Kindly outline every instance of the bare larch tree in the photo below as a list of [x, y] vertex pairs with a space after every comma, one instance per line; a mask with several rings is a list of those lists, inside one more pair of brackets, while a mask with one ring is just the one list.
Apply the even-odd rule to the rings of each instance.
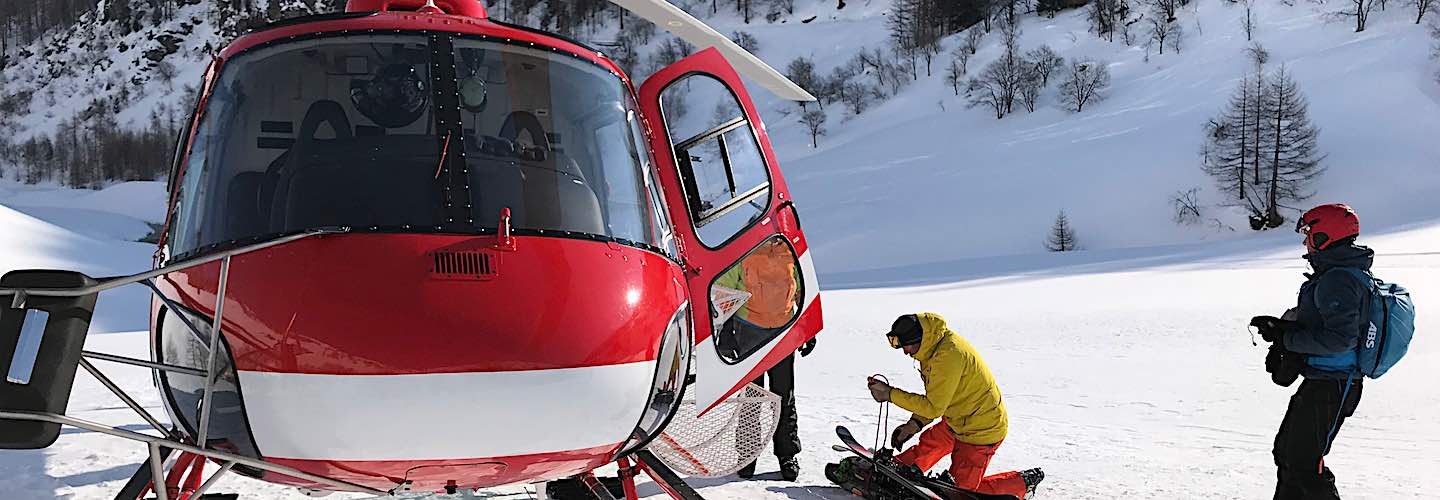
[[1308, 120], [1308, 103], [1295, 81], [1285, 67], [1281, 66], [1275, 77], [1270, 80], [1261, 111], [1265, 114], [1266, 128], [1262, 133], [1269, 146], [1270, 157], [1266, 159], [1268, 163], [1270, 178], [1266, 187], [1267, 199], [1267, 222], [1270, 227], [1279, 227], [1285, 221], [1278, 212], [1282, 202], [1302, 201], [1313, 194], [1309, 189], [1310, 184], [1325, 170], [1320, 164], [1325, 156], [1319, 152], [1317, 141], [1318, 131]]
[[1065, 82], [1062, 82], [1060, 89], [1061, 99], [1073, 110], [1080, 113], [1088, 103], [1103, 99], [1103, 92], [1110, 84], [1110, 75], [1107, 64], [1103, 62], [1085, 62], [1075, 61], [1071, 63]]

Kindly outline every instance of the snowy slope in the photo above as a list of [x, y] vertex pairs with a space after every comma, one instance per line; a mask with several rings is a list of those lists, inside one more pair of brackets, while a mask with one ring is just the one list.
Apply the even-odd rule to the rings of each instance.
[[[1252, 315], [1278, 313], [1291, 303], [1304, 268], [1295, 234], [1171, 225], [1165, 197], [1176, 189], [1210, 185], [1197, 168], [1201, 123], [1218, 111], [1246, 67], [1237, 9], [1216, 0], [1197, 0], [1181, 17], [1191, 38], [1181, 54], [1146, 57], [1144, 51], [1095, 40], [1078, 12], [1024, 20], [1026, 49], [1047, 42], [1064, 56], [1108, 59], [1115, 77], [1110, 99], [1079, 115], [1056, 109], [1053, 85], [1040, 110], [996, 120], [984, 110], [967, 110], [938, 78], [922, 79], [892, 100], [852, 119], [830, 105], [832, 133], [813, 151], [789, 104], [758, 95], [819, 262], [828, 325], [814, 354], [797, 362], [804, 471], [799, 483], [728, 478], [693, 481], [707, 498], [852, 498], [825, 481], [821, 466], [841, 456], [829, 449], [834, 424], [845, 423], [868, 441], [878, 408], [861, 385], [870, 373], [883, 373], [903, 389], [920, 387], [912, 362], [887, 347], [879, 335], [897, 313], [939, 311], [982, 351], [1006, 394], [1013, 432], [994, 460], [996, 469], [1044, 467], [1048, 475], [1040, 499], [1264, 498], [1273, 484], [1270, 442], [1291, 390], [1272, 386], [1262, 368], [1264, 348], [1252, 346], [1243, 324]], [[1365, 241], [1378, 250], [1377, 274], [1411, 288], [1422, 314], [1409, 358], [1381, 380], [1368, 384], [1359, 411], [1342, 432], [1330, 460], [1345, 498], [1430, 498], [1440, 487], [1440, 455], [1440, 396], [1433, 390], [1440, 343], [1425, 334], [1440, 328], [1427, 312], [1440, 310], [1440, 211], [1427, 195], [1440, 185], [1440, 89], [1430, 80], [1424, 35], [1399, 10], [1377, 14], [1364, 34], [1324, 21], [1312, 3], [1261, 6], [1259, 39], [1301, 79], [1331, 167], [1315, 201], [1348, 201], [1358, 208], [1367, 228]], [[0, 271], [36, 267], [77, 268], [97, 277], [147, 269], [154, 246], [130, 242], [141, 224], [164, 219], [162, 183], [130, 183], [95, 192], [0, 183]], [[0, 453], [0, 496], [19, 499], [109, 498], [144, 456], [142, 446], [72, 429], [50, 450]], [[800, 1], [796, 16], [786, 24], [744, 26], [728, 12], [713, 20], [722, 33], [744, 28], [761, 40], [760, 55], [779, 68], [797, 55], [814, 56], [825, 71], [858, 49], [883, 43], [886, 0], [854, 0], [838, 13], [830, 1]], [[145, 357], [145, 293], [128, 290], [102, 298], [89, 349]], [[72, 416], [143, 430], [142, 422], [83, 374], [71, 402]], [[1060, 207], [1071, 214], [1087, 252], [1041, 254], [1039, 241]], [[211, 491], [241, 493], [247, 498], [303, 498], [292, 490], [231, 476]], [[145, 371], [117, 369], [117, 382], [141, 395], [141, 404], [160, 411]], [[999, 52], [989, 36], [970, 68], [979, 69]], [[1233, 223], [1234, 215], [1214, 208], [1211, 215]], [[775, 471], [774, 458], [765, 457], [759, 470]], [[652, 484], [640, 491], [661, 499]]]
[[[1203, 122], [1220, 112], [1236, 81], [1251, 69], [1241, 50], [1248, 45], [1238, 21], [1244, 9], [1221, 0], [1197, 0], [1178, 15], [1187, 35], [1183, 53], [1148, 54], [1145, 48], [1104, 41], [1089, 33], [1083, 10], [1064, 11], [1054, 18], [1022, 15], [1022, 48], [1049, 45], [1066, 58], [1109, 61], [1114, 80], [1108, 99], [1077, 115], [1061, 109], [1053, 82], [1035, 113], [1020, 112], [997, 121], [983, 109], [968, 109], [942, 80], [943, 67], [960, 34], [947, 40], [932, 77], [922, 77], [894, 97], [853, 118], [837, 102], [827, 106], [829, 134], [812, 150], [794, 105], [759, 91], [756, 95], [807, 222], [831, 237], [816, 242], [822, 269], [873, 270], [911, 263], [932, 263], [963, 258], [1040, 252], [1042, 237], [1058, 210], [1067, 209], [1086, 249], [1098, 250], [1250, 237], [1238, 212], [1216, 206], [1221, 200], [1198, 166]], [[1326, 13], [1340, 6], [1305, 2], [1292, 6], [1269, 2], [1258, 5], [1256, 39], [1272, 53], [1271, 70], [1283, 64], [1294, 73], [1309, 101], [1329, 172], [1319, 183], [1314, 202], [1345, 201], [1359, 209], [1369, 227], [1391, 227], [1430, 220], [1426, 195], [1440, 185], [1440, 141], [1440, 88], [1432, 79], [1437, 64], [1427, 57], [1430, 40], [1405, 7], [1375, 13], [1368, 30], [1357, 35], [1344, 23], [1327, 21]], [[95, 97], [117, 92], [109, 82], [134, 72], [142, 82], [120, 115], [122, 124], [144, 126], [156, 104], [172, 100], [181, 87], [198, 79], [207, 45], [218, 45], [206, 2], [183, 7], [174, 21], [95, 46], [85, 44], [82, 33], [58, 32], [30, 47], [34, 55], [7, 69], [4, 91], [38, 90], [27, 113], [18, 118], [12, 141], [47, 132]], [[693, 10], [723, 33], [746, 31], [760, 40], [759, 56], [781, 69], [797, 56], [812, 57], [822, 75], [863, 48], [883, 47], [888, 39], [885, 21], [891, 0], [858, 0], [837, 11], [833, 0], [796, 0], [796, 12], [769, 23], [760, 15], [748, 25], [730, 8]], [[1211, 218], [1236, 230], [1220, 229], [1210, 223], [1187, 227], [1170, 223], [1169, 195], [1198, 186]], [[145, 55], [168, 35], [182, 40], [167, 59], [179, 75], [173, 83], [160, 82]], [[998, 35], [988, 34], [970, 65], [972, 76], [1000, 54]], [[597, 29], [579, 36], [590, 41], [613, 40], [618, 36], [611, 20], [603, 19]], [[48, 77], [57, 68], [83, 66], [89, 61], [102, 69]], [[905, 244], [876, 245], [899, 234]]]
[[[131, 274], [149, 269], [154, 245], [135, 242], [151, 231], [146, 222], [157, 222], [163, 219], [164, 196], [163, 183], [125, 183], [100, 191], [76, 190], [19, 185], [0, 180], [0, 273], [16, 269], [72, 269], [97, 277]], [[148, 292], [137, 286], [105, 294], [99, 301], [93, 327], [102, 332], [137, 330], [147, 328]]]
[[[1064, 11], [1053, 19], [1025, 16], [1021, 46], [1027, 50], [1047, 43], [1064, 57], [1108, 61], [1114, 79], [1109, 99], [1078, 114], [1061, 109], [1053, 82], [1035, 113], [1019, 112], [997, 121], [986, 109], [968, 109], [939, 76], [921, 79], [892, 100], [850, 119], [840, 106], [828, 106], [831, 132], [814, 151], [796, 113], [781, 118], [773, 106], [766, 120], [808, 227], [823, 235], [815, 245], [817, 263], [825, 270], [867, 270], [972, 257], [1044, 252], [1040, 243], [1059, 209], [1066, 210], [1086, 249], [1108, 249], [1251, 237], [1239, 213], [1211, 206], [1206, 218], [1218, 218], [1236, 230], [1216, 230], [1212, 225], [1178, 226], [1171, 222], [1170, 194], [1198, 186], [1207, 205], [1219, 202], [1212, 182], [1199, 170], [1203, 123], [1220, 112], [1234, 85], [1251, 67], [1241, 50], [1248, 45], [1237, 21], [1244, 9], [1222, 1], [1200, 0], [1178, 15], [1189, 36], [1181, 54], [1147, 55], [1145, 49], [1106, 42], [1087, 32], [1084, 11]], [[1371, 27], [1358, 35], [1342, 23], [1328, 23], [1323, 13], [1336, 5], [1259, 3], [1257, 39], [1272, 53], [1271, 69], [1283, 64], [1295, 74], [1307, 96], [1329, 172], [1319, 181], [1313, 203], [1341, 201], [1354, 205], [1371, 229], [1432, 220], [1436, 215], [1430, 195], [1440, 182], [1440, 86], [1435, 85], [1425, 29], [1399, 9], [1376, 13]], [[850, 53], [884, 40], [884, 25], [873, 19], [809, 25], [793, 38], [788, 27], [754, 28], [764, 57], [780, 66], [796, 55], [814, 55], [819, 71], [826, 72]], [[989, 34], [969, 66], [973, 75], [1000, 54], [998, 34]], [[947, 52], [960, 41], [953, 36], [944, 44]]]
[[[976, 260], [970, 278], [929, 286], [831, 291], [826, 296], [827, 328], [814, 355], [797, 362], [803, 473], [798, 483], [776, 482], [774, 459], [762, 458], [760, 480], [706, 479], [693, 482], [707, 498], [850, 498], [824, 480], [822, 465], [841, 456], [829, 449], [834, 424], [847, 424], [868, 442], [878, 409], [863, 387], [864, 376], [881, 372], [903, 389], [921, 386], [911, 361], [887, 347], [879, 335], [896, 314], [919, 310], [938, 311], [979, 348], [1002, 385], [1011, 415], [1011, 434], [993, 462], [996, 469], [1043, 466], [1049, 475], [1040, 498], [1071, 499], [1146, 498], [1261, 498], [1272, 486], [1269, 446], [1290, 391], [1270, 385], [1262, 367], [1264, 348], [1252, 346], [1243, 324], [1250, 315], [1277, 312], [1289, 305], [1304, 268], [1293, 247], [1261, 243], [1246, 245], [1207, 243], [1151, 251], [1147, 256], [1076, 267], [1057, 256], [1027, 272], [991, 271], [993, 261]], [[1345, 498], [1425, 498], [1440, 485], [1440, 478], [1419, 472], [1440, 468], [1439, 395], [1431, 390], [1440, 344], [1424, 333], [1440, 328], [1424, 311], [1440, 310], [1440, 227], [1426, 226], [1369, 238], [1380, 254], [1376, 273], [1411, 287], [1422, 313], [1417, 338], [1406, 361], [1381, 380], [1367, 384], [1360, 410], [1347, 424], [1328, 463], [1337, 471]], [[142, 447], [92, 433], [69, 431], [54, 448], [33, 452], [0, 452], [0, 486], [17, 498], [108, 498], [143, 457]], [[141, 430], [143, 425], [100, 387], [84, 376], [72, 400], [72, 415]], [[100, 351], [145, 356], [144, 332], [91, 335], [88, 347]], [[232, 476], [213, 491], [240, 492], [248, 498], [301, 498], [297, 492]], [[118, 383], [145, 395], [141, 403], [159, 411], [144, 372], [123, 371]], [[662, 498], [652, 484], [641, 487], [652, 498]], [[897, 411], [890, 424], [899, 424], [905, 413]], [[0, 269], [12, 265], [8, 251]], [[126, 313], [143, 317], [143, 308]]]
[[[219, 36], [207, 16], [211, 2], [183, 2], [172, 20], [160, 24], [146, 20], [142, 29], [124, 35], [119, 22], [100, 20], [95, 12], [85, 14], [77, 25], [67, 29], [55, 29], [26, 47], [11, 65], [5, 68], [5, 78], [0, 79], [0, 95], [31, 94], [28, 105], [13, 117], [14, 130], [9, 132], [11, 141], [17, 143], [36, 135], [53, 134], [57, 126], [86, 108], [97, 98], [120, 99], [117, 119], [122, 127], [137, 128], [147, 126], [152, 112], [159, 106], [189, 106], [176, 99], [186, 85], [196, 86]], [[175, 76], [168, 82], [157, 69], [163, 64]]]

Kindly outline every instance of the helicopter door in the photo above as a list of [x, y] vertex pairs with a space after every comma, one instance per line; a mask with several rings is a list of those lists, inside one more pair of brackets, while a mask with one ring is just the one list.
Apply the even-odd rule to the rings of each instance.
[[640, 87], [641, 108], [652, 129], [650, 135], [670, 213], [676, 224], [693, 306], [695, 384], [691, 388], [697, 404], [705, 411], [778, 363], [819, 332], [822, 324], [817, 282], [813, 262], [794, 206], [759, 115], [739, 77], [718, 50], [710, 48], [663, 68]]

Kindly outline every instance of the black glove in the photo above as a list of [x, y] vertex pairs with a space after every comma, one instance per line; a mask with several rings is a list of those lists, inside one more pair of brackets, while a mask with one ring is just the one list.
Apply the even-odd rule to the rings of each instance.
[[867, 379], [867, 386], [872, 395], [872, 398], [877, 402], [887, 402], [891, 401], [892, 391], [892, 387], [886, 383], [872, 377]]
[[808, 356], [814, 349], [816, 345], [816, 338], [812, 338], [801, 346], [798, 351], [802, 357]]
[[1280, 341], [1281, 336], [1285, 333], [1297, 329], [1298, 323], [1294, 321], [1286, 320], [1270, 316], [1256, 316], [1251, 319], [1249, 325], [1257, 328], [1262, 338], [1267, 342], [1274, 343]]
[[1287, 350], [1280, 345], [1274, 344], [1269, 349], [1265, 362], [1266, 371], [1271, 374], [1272, 382], [1283, 387], [1288, 387], [1298, 378], [1306, 363], [1306, 355]]
[[911, 438], [920, 433], [924, 426], [914, 419], [911, 419], [897, 427], [893, 430], [891, 438], [891, 447], [897, 450], [906, 442]]

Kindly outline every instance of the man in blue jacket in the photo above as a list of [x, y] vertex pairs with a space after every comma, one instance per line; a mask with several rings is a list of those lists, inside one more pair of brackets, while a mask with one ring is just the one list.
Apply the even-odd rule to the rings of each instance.
[[1299, 374], [1305, 378], [1292, 398], [1275, 439], [1273, 455], [1279, 473], [1274, 500], [1314, 500], [1339, 499], [1334, 475], [1324, 464], [1324, 458], [1345, 419], [1353, 414], [1361, 398], [1362, 386], [1361, 377], [1354, 373], [1354, 351], [1361, 335], [1363, 308], [1369, 297], [1369, 285], [1350, 272], [1336, 269], [1353, 268], [1369, 272], [1375, 252], [1354, 242], [1359, 232], [1358, 216], [1346, 205], [1332, 204], [1319, 206], [1305, 213], [1297, 223], [1297, 231], [1305, 235], [1306, 256], [1313, 270], [1301, 286], [1297, 306], [1285, 315], [1285, 319], [1262, 315], [1250, 320], [1266, 341], [1273, 343], [1266, 365], [1278, 385], [1289, 386]]

